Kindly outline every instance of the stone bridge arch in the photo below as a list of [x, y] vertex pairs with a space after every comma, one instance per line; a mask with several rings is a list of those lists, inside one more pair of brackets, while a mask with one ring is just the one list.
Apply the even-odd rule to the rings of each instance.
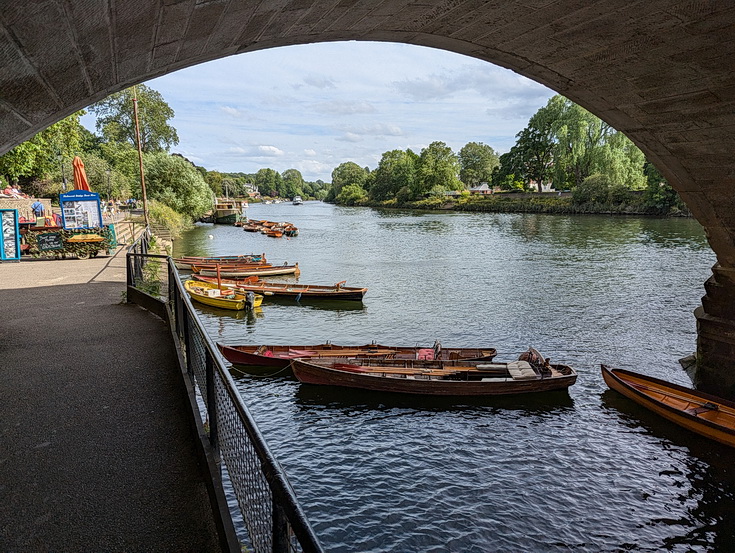
[[33, 0], [0, 2], [0, 154], [65, 116], [125, 87], [192, 65], [230, 55], [278, 46], [340, 40], [392, 41], [451, 50], [506, 67], [539, 82], [577, 102], [630, 137], [667, 178], [703, 226], [718, 261], [697, 312], [699, 382], [703, 388], [735, 390], [735, 4], [713, 0], [609, 0], [592, 2], [576, 0], [341, 0]]

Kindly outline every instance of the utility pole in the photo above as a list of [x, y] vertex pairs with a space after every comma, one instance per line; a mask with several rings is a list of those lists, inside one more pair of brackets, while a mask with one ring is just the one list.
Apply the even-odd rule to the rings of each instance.
[[136, 139], [139, 158], [140, 174], [144, 216], [146, 227], [149, 227], [147, 198], [144, 175], [143, 161], [138, 114], [137, 91], [135, 86], [133, 86], [133, 101], [136, 135]]

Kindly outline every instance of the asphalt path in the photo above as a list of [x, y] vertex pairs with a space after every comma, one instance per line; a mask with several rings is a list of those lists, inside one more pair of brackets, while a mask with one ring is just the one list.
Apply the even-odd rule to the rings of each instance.
[[123, 303], [125, 286], [125, 251], [119, 247], [115, 255], [83, 260], [25, 260], [15, 263], [0, 263], [0, 552], [202, 552], [219, 550], [215, 523], [208, 497], [203, 467], [199, 466], [194, 433], [188, 422], [188, 404], [183, 392], [172, 339], [164, 322], [139, 306]]

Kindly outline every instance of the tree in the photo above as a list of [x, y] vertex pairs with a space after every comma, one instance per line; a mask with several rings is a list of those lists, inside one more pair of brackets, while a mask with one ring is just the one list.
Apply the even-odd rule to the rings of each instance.
[[459, 178], [469, 188], [477, 186], [483, 182], [490, 182], [492, 177], [493, 170], [499, 165], [499, 159], [492, 147], [480, 142], [468, 142], [459, 152], [458, 157], [460, 165]]
[[384, 153], [378, 166], [372, 174], [372, 182], [369, 192], [370, 199], [381, 201], [396, 197], [398, 191], [405, 187], [409, 189], [413, 186], [415, 181], [419, 156], [409, 149], [405, 151], [399, 150], [392, 150]]
[[[175, 128], [168, 123], [174, 116], [174, 111], [164, 100], [160, 93], [144, 85], [137, 85], [138, 110], [140, 130], [141, 149], [145, 152], [153, 152], [168, 151], [171, 146], [178, 144], [179, 140]], [[90, 110], [97, 116], [96, 128], [108, 142], [126, 142], [137, 148], [133, 100], [134, 96], [133, 87], [113, 94], [91, 106]]]
[[276, 197], [281, 188], [282, 178], [278, 172], [269, 168], [263, 168], [257, 172], [253, 180], [261, 195], [273, 197]]
[[297, 169], [288, 169], [282, 173], [282, 181], [281, 196], [288, 198], [292, 198], [297, 195], [302, 196], [304, 195], [304, 180], [302, 175]]
[[4, 175], [9, 182], [16, 184], [21, 180], [31, 185], [28, 192], [46, 190], [46, 186], [35, 187], [31, 184], [33, 180], [39, 180], [47, 178], [58, 171], [60, 177], [60, 164], [65, 162], [68, 178], [71, 174], [71, 161], [74, 156], [79, 153], [84, 129], [78, 121], [85, 112], [81, 111], [73, 114], [42, 131], [27, 141], [19, 145], [0, 157], [0, 175]]
[[350, 205], [348, 206], [356, 205], [367, 199], [367, 193], [360, 185], [352, 183], [345, 185], [335, 199], [337, 204], [344, 205]]
[[444, 142], [435, 141], [421, 151], [419, 158], [417, 176], [412, 187], [410, 187], [412, 199], [419, 199], [428, 194], [436, 195], [448, 190], [455, 190], [461, 188], [462, 184], [458, 176], [460, 165], [457, 157]]
[[215, 195], [218, 197], [223, 195], [223, 176], [221, 172], [215, 171], [206, 171], [205, 169], [205, 173], [203, 176], [208, 185]]
[[191, 163], [178, 156], [172, 156], [162, 152], [145, 155], [146, 186], [147, 194], [150, 199], [159, 201], [167, 205], [179, 213], [187, 215], [193, 219], [197, 219], [213, 208], [214, 202], [213, 193], [201, 175]]
[[367, 180], [369, 169], [361, 167], [355, 163], [350, 161], [341, 164], [332, 171], [332, 187], [328, 197], [336, 198], [344, 186], [351, 184], [357, 185], [364, 190], [364, 186]]

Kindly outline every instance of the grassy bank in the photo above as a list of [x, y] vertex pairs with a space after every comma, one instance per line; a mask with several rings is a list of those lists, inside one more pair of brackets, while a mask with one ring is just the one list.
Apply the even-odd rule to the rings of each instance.
[[484, 196], [474, 195], [466, 195], [453, 198], [433, 197], [418, 201], [400, 203], [396, 200], [380, 202], [366, 202], [358, 204], [370, 207], [388, 208], [480, 212], [515, 213], [581, 214], [631, 215], [648, 216], [691, 216], [689, 211], [676, 208], [663, 208], [647, 205], [643, 196], [633, 196], [623, 203], [575, 203], [571, 194], [509, 194], [499, 193]]

